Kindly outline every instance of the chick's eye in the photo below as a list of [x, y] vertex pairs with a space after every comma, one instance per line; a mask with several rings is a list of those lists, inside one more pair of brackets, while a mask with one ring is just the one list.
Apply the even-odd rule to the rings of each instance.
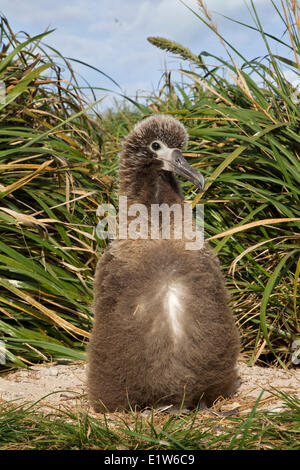
[[157, 142], [153, 142], [151, 145], [152, 150], [156, 151], [160, 149], [161, 147], [159, 143]]

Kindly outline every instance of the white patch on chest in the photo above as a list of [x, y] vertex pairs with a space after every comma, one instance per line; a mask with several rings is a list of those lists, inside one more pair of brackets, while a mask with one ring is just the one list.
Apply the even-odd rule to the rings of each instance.
[[169, 320], [172, 330], [174, 334], [174, 338], [177, 339], [181, 337], [183, 332], [182, 325], [182, 316], [184, 308], [183, 303], [184, 298], [181, 285], [176, 284], [172, 284], [167, 286], [165, 294], [164, 303], [164, 308]]

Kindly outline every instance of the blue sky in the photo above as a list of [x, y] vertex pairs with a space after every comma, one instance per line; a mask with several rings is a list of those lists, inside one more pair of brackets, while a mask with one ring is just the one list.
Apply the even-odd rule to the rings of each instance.
[[[25, 31], [32, 35], [40, 33], [49, 28], [55, 28], [54, 32], [48, 36], [46, 42], [57, 49], [65, 56], [81, 60], [101, 69], [119, 83], [124, 93], [134, 98], [136, 93], [144, 94], [157, 88], [159, 80], [165, 67], [176, 70], [181, 63], [169, 53], [158, 50], [147, 41], [147, 36], [161, 36], [178, 42], [188, 47], [196, 54], [204, 50], [225, 57], [225, 52], [216, 36], [208, 30], [192, 12], [178, 0], [53, 0], [49, 2], [34, 0], [0, 0], [0, 10], [8, 19], [14, 31]], [[248, 1], [238, 0], [207, 0], [206, 5], [212, 13], [220, 31], [232, 43], [249, 58], [264, 55], [266, 50], [259, 35], [235, 24], [220, 16], [225, 15], [247, 23], [253, 24], [247, 5]], [[265, 30], [274, 35], [284, 32], [270, 0], [254, 0]], [[74, 68], [94, 86], [117, 89], [105, 76], [74, 63]], [[200, 12], [197, 0], [183, 0], [198, 13]], [[275, 0], [276, 4], [280, 5], [280, 0]]]

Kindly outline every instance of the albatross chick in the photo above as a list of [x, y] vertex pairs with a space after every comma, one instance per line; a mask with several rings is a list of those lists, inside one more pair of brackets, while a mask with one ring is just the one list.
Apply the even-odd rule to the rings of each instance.
[[[205, 244], [198, 249], [187, 249], [185, 235], [180, 240], [171, 234], [169, 239], [151, 237], [151, 216], [143, 238], [128, 235], [123, 239], [114, 240], [98, 262], [94, 285], [94, 323], [88, 349], [88, 394], [91, 405], [97, 412], [121, 410], [130, 408], [141, 409], [148, 406], [159, 407], [169, 406], [190, 408], [209, 406], [220, 396], [228, 397], [236, 390], [238, 381], [236, 369], [237, 356], [239, 351], [239, 337], [231, 310], [228, 306], [229, 298], [217, 258], [213, 251]], [[150, 117], [137, 124], [124, 141], [120, 156], [119, 195], [126, 196], [128, 210], [127, 229], [134, 218], [129, 209], [134, 204], [143, 204], [150, 215], [153, 205], [167, 204], [169, 208], [175, 203], [183, 208], [184, 200], [175, 173], [191, 181], [202, 191], [204, 184], [203, 176], [190, 166], [182, 155], [181, 150], [186, 144], [188, 139], [184, 126], [174, 117], [159, 115]], [[173, 214], [170, 218], [171, 226], [175, 224]], [[159, 233], [163, 232], [159, 217]]]

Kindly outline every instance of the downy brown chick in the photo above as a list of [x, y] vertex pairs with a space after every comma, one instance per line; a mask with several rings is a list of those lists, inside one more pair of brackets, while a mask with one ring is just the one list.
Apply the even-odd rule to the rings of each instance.
[[[157, 406], [173, 405], [177, 407], [193, 408], [199, 406], [210, 406], [220, 396], [227, 397], [237, 389], [236, 361], [239, 350], [239, 337], [231, 310], [228, 306], [229, 298], [217, 258], [213, 251], [205, 245], [197, 250], [187, 250], [184, 236], [180, 239], [151, 239], [150, 227], [146, 239], [115, 239], [98, 262], [94, 285], [94, 324], [88, 348], [88, 392], [90, 403], [96, 411], [110, 411]], [[138, 123], [125, 139], [120, 157], [119, 194], [127, 197], [127, 204], [141, 203], [150, 211], [153, 204], [178, 204], [183, 208], [183, 198], [174, 172], [188, 179], [202, 190], [205, 182], [201, 174], [188, 165], [181, 152], [188, 139], [187, 133], [183, 125], [173, 117], [159, 115], [150, 117]], [[128, 224], [133, 219], [128, 216]]]

